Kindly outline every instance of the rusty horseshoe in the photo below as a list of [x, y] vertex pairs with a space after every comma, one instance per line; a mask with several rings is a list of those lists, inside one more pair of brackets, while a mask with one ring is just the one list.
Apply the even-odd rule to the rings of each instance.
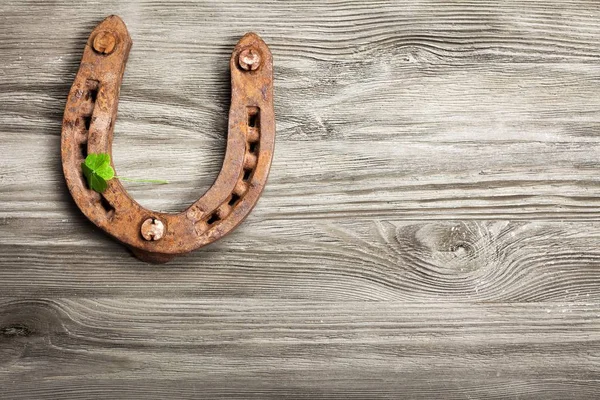
[[126, 63], [132, 42], [124, 22], [117, 15], [108, 17], [95, 28], [88, 39], [79, 69], [67, 99], [62, 126], [61, 145], [62, 166], [68, 188], [76, 204], [86, 217], [107, 233], [130, 248], [136, 257], [147, 262], [162, 263], [216, 241], [237, 227], [250, 212], [257, 202], [266, 183], [274, 150], [275, 124], [273, 101], [273, 75], [272, 56], [268, 47], [258, 35], [249, 33], [242, 37], [234, 49], [230, 60], [231, 80], [231, 100], [226, 151], [222, 168], [213, 184], [200, 199], [180, 213], [167, 213], [148, 210], [131, 198], [118, 179], [110, 179], [106, 192], [98, 193], [88, 188], [80, 166], [88, 153], [112, 153], [112, 142], [120, 89]]

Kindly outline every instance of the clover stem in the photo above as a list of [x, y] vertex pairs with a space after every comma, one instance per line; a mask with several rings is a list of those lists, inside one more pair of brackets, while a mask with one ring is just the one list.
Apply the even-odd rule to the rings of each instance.
[[167, 184], [170, 183], [166, 180], [143, 179], [130, 178], [119, 176], [115, 176], [115, 178], [126, 181], [134, 182], [149, 183], [163, 184]]

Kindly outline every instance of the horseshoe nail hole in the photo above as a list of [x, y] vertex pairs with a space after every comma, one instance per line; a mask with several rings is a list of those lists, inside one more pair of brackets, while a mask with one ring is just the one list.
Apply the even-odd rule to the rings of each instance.
[[85, 100], [89, 100], [91, 103], [95, 103], [96, 102], [97, 94], [97, 90], [91, 90], [87, 91], [84, 97]]
[[258, 127], [259, 121], [259, 108], [254, 106], [250, 106], [248, 107], [247, 108], [248, 118], [248, 122], [247, 123], [249, 128], [254, 128]]
[[86, 159], [88, 154], [87, 153], [87, 140], [86, 142], [80, 143], [79, 146], [81, 155], [83, 160], [85, 160]]
[[249, 144], [249, 152], [254, 153], [256, 153], [258, 149], [258, 143], [256, 142]]
[[93, 80], [87, 80], [86, 82], [86, 86], [88, 90], [85, 95], [85, 100], [89, 100], [93, 103], [95, 103], [97, 98], [99, 83], [99, 81]]
[[84, 117], [84, 125], [86, 130], [89, 131], [91, 123], [92, 116], [90, 115]]
[[211, 215], [211, 217], [207, 220], [207, 224], [210, 225], [211, 225], [219, 221], [220, 219], [216, 212]]
[[[99, 82], [98, 80], [88, 79], [86, 81], [86, 86], [89, 91], [92, 92], [92, 91], [97, 92], [99, 86]], [[94, 99], [95, 101], [95, 96]]]
[[104, 196], [100, 196], [100, 204], [102, 207], [106, 212], [108, 218], [110, 219], [114, 215], [115, 209], [106, 199]]
[[97, 95], [98, 91], [96, 90], [90, 90], [89, 92], [89, 96], [92, 103], [95, 103], [97, 98]]
[[244, 181], [248, 181], [250, 179], [252, 172], [252, 170], [250, 169], [244, 169], [244, 174], [242, 180]]
[[233, 193], [230, 198], [228, 202], [228, 203], [230, 206], [234, 206], [240, 198], [241, 197], [234, 193]]

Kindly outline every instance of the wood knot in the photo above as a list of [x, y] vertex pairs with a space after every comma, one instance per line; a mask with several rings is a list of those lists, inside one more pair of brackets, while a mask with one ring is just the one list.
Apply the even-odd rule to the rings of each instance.
[[4, 327], [0, 327], [0, 337], [12, 338], [17, 337], [25, 337], [29, 336], [34, 332], [30, 328], [25, 325], [21, 324], [14, 324]]
[[416, 249], [423, 262], [433, 266], [438, 270], [457, 275], [470, 274], [494, 264], [496, 260], [495, 253], [497, 246], [484, 224], [468, 223], [441, 223], [439, 224], [428, 224], [420, 227], [414, 233], [413, 254]]

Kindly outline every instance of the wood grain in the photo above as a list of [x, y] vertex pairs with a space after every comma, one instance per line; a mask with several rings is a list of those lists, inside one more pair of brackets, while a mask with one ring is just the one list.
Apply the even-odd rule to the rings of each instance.
[[[291, 302], [281, 305], [263, 301], [220, 299], [216, 301], [116, 300], [99, 298], [91, 300], [71, 299], [8, 301], [0, 307], [0, 323], [12, 328], [1, 333], [0, 346], [10, 352], [0, 363], [7, 379], [18, 383], [5, 394], [17, 398], [53, 398], [67, 387], [72, 398], [98, 392], [107, 397], [169, 397], [262, 398], [272, 396], [356, 398], [428, 398], [440, 395], [447, 399], [527, 397], [566, 398], [576, 388], [580, 396], [594, 396], [600, 385], [597, 379], [600, 368], [600, 325], [596, 306], [573, 303], [566, 305], [539, 303], [529, 305], [491, 306], [444, 303], [354, 302], [337, 303]], [[32, 382], [32, 370], [42, 382]]]
[[[323, 2], [228, 1], [21, 1], [0, 2], [0, 393], [1, 399], [194, 398], [595, 399], [600, 389], [600, 138], [600, 3], [593, 0], [415, 1], [355, 0]], [[272, 171], [266, 190], [251, 216], [230, 237], [165, 266], [144, 265], [86, 221], [67, 194], [59, 162], [60, 129], [64, 104], [90, 30], [109, 13], [123, 16], [134, 42], [125, 75], [115, 133], [114, 156], [119, 175], [170, 180], [168, 186], [125, 184], [134, 198], [147, 207], [168, 211], [184, 210], [210, 186], [221, 166], [225, 143], [230, 90], [227, 64], [233, 46], [246, 31], [256, 31], [266, 40], [274, 54], [277, 139]]]
[[356, 222], [274, 221], [262, 222], [253, 217], [231, 236], [207, 248], [164, 266], [145, 265], [133, 260], [127, 251], [98, 232], [84, 228], [73, 232], [69, 222], [47, 220], [54, 235], [50, 240], [45, 232], [33, 235], [28, 221], [22, 225], [12, 224], [10, 230], [17, 238], [29, 233], [28, 245], [2, 235], [2, 251], [6, 262], [0, 283], [0, 292], [12, 296], [123, 296], [200, 297], [240, 296], [244, 298], [303, 299], [326, 301], [386, 300], [475, 302], [600, 301], [600, 226], [589, 223], [529, 223], [500, 221], [468, 222], [451, 221], [418, 223], [391, 221]]
[[[435, 219], [522, 219], [600, 221], [600, 188], [596, 166], [599, 162], [600, 143], [503, 143], [488, 145], [469, 143], [376, 142], [367, 144], [335, 141], [311, 142], [278, 142], [268, 185], [254, 214], [264, 220], [287, 219], [359, 219], [388, 218], [414, 220]], [[168, 179], [169, 185], [146, 185], [125, 183], [130, 192], [141, 204], [157, 210], [179, 211], [185, 209], [209, 187], [218, 172], [198, 172], [199, 159], [219, 165], [223, 155], [214, 151], [222, 148], [215, 143], [189, 139], [178, 144], [172, 138], [170, 146], [150, 141], [143, 144], [139, 141], [135, 150], [125, 147], [120, 149], [116, 140], [114, 155], [117, 171], [122, 176]], [[5, 184], [0, 210], [7, 218], [24, 216], [39, 218], [74, 216], [71, 197], [63, 189], [63, 179], [58, 152], [49, 154], [46, 150], [59, 147], [58, 138], [29, 139], [20, 138], [7, 140], [11, 148], [28, 148], [31, 154], [13, 159]], [[152, 154], [152, 160], [164, 160], [164, 165], [148, 168], [148, 154]], [[32, 174], [30, 166], [37, 165]], [[46, 170], [49, 176], [41, 179]], [[187, 154], [191, 145], [193, 153]], [[125, 159], [124, 168], [119, 167]]]

